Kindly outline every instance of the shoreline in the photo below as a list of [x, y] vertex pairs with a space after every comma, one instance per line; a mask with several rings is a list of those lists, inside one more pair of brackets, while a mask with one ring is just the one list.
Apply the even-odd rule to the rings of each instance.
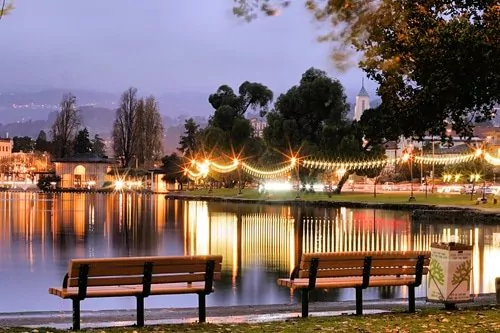
[[165, 195], [165, 199], [199, 201], [237, 203], [267, 205], [286, 205], [303, 207], [306, 206], [311, 206], [323, 208], [337, 208], [341, 207], [354, 208], [367, 208], [411, 211], [420, 210], [445, 211], [456, 210], [486, 214], [497, 215], [500, 213], [500, 208], [496, 209], [485, 210], [480, 207], [465, 207], [458, 205], [425, 204], [413, 203], [387, 203], [342, 201], [326, 200], [281, 199], [257, 199], [249, 198], [229, 197], [210, 195], [204, 195], [180, 193], [169, 193]]
[[[300, 317], [301, 309], [301, 302], [290, 304], [225, 306], [207, 307], [207, 322], [219, 323], [258, 322], [280, 321]], [[71, 324], [71, 302], [67, 301], [67, 311], [48, 311], [0, 313], [0, 327], [38, 327], [69, 328]], [[127, 326], [134, 325], [136, 318], [136, 309], [110, 309], [108, 310], [92, 310], [82, 311], [82, 327], [108, 327], [112, 325]], [[161, 324], [190, 323], [196, 322], [198, 318], [198, 308], [145, 308], [146, 326], [154, 323]], [[351, 301], [325, 302], [310, 302], [310, 316], [336, 316], [355, 313], [355, 300]], [[375, 300], [364, 300], [363, 305], [366, 314], [375, 313], [383, 313], [406, 310], [408, 306], [408, 299], [377, 299]], [[483, 294], [475, 297], [472, 302], [457, 304], [459, 308], [496, 305], [495, 294]], [[432, 308], [447, 311], [442, 303], [427, 302], [425, 298], [416, 298], [416, 310]]]

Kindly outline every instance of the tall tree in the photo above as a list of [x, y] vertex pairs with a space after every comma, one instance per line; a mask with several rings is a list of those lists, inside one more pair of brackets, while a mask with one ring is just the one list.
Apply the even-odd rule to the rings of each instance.
[[92, 144], [89, 137], [89, 133], [86, 127], [85, 128], [79, 131], [76, 136], [73, 147], [73, 150], [75, 154], [81, 154], [88, 153], [92, 151]]
[[106, 146], [104, 140], [97, 134], [96, 133], [94, 137], [92, 140], [91, 144], [92, 148], [92, 152], [98, 156], [105, 156], [106, 154]]
[[187, 177], [182, 173], [184, 172], [182, 168], [183, 162], [183, 158], [175, 153], [162, 157], [162, 165], [161, 167], [164, 171], [166, 173], [165, 178], [166, 181], [172, 183], [176, 181], [180, 182], [181, 184], [186, 181], [187, 181]]
[[56, 157], [65, 157], [71, 154], [72, 147], [72, 143], [81, 123], [79, 111], [76, 106], [76, 97], [70, 93], [65, 95], [64, 95], [60, 104], [60, 110], [51, 128], [52, 136], [55, 149], [54, 153]]
[[115, 155], [121, 159], [123, 166], [128, 167], [134, 157], [137, 163], [143, 166], [150, 166], [161, 158], [163, 151], [163, 125], [157, 101], [152, 95], [144, 100], [137, 97], [137, 88], [130, 88], [122, 94], [120, 106], [117, 110], [112, 134], [113, 138], [113, 148]]
[[20, 152], [29, 153], [33, 152], [33, 151], [35, 147], [35, 143], [31, 137], [27, 136], [22, 137], [16, 136], [14, 137], [13, 138], [13, 145], [12, 152]]
[[[209, 96], [209, 102], [215, 110], [209, 121], [209, 126], [204, 130], [203, 137], [203, 141], [204, 149], [211, 151], [215, 149], [227, 155], [231, 155], [234, 151], [239, 153], [243, 151], [252, 138], [253, 130], [249, 121], [245, 118], [245, 114], [249, 108], [259, 111], [262, 115], [266, 113], [273, 99], [273, 93], [269, 88], [260, 83], [245, 81], [239, 86], [239, 95], [237, 95], [232, 88], [226, 85], [220, 86], [217, 91]], [[261, 140], [256, 137], [255, 140]]]
[[194, 158], [198, 152], [200, 147], [199, 144], [199, 139], [200, 132], [199, 125], [195, 122], [193, 118], [188, 118], [190, 119], [185, 120], [184, 127], [184, 134], [180, 136], [179, 146], [178, 150], [181, 152], [184, 157], [190, 158]]
[[[378, 91], [383, 103], [376, 110], [386, 115], [384, 126], [393, 134], [418, 137], [428, 133], [446, 138], [446, 128], [450, 126], [460, 135], [469, 136], [475, 123], [490, 119], [492, 115], [492, 105], [500, 101], [500, 7], [497, 0], [476, 1], [472, 0], [457, 1], [445, 0], [362, 0], [358, 1], [342, 0], [304, 0], [303, 2], [316, 19], [329, 25], [328, 33], [319, 39], [334, 43], [332, 58], [336, 65], [345, 68], [353, 62], [352, 52], [363, 54], [359, 66], [380, 85]], [[234, 13], [250, 21], [260, 13], [275, 15], [292, 2], [283, 0], [235, 0]]]
[[163, 154], [163, 136], [164, 130], [158, 104], [154, 96], [149, 96], [144, 100], [140, 100], [136, 119], [134, 126], [134, 154], [138, 160], [138, 163], [142, 166], [152, 166], [155, 162], [159, 161]]
[[329, 78], [325, 72], [311, 67], [302, 76], [299, 85], [293, 87], [279, 97], [275, 105], [275, 111], [268, 113], [267, 117], [268, 125], [264, 130], [264, 138], [268, 144], [280, 150], [288, 151], [289, 147], [296, 152], [300, 149], [310, 151], [303, 151], [304, 154], [314, 153], [319, 149], [328, 154], [336, 154], [336, 145], [340, 143], [345, 134], [339, 129], [346, 129], [348, 124], [346, 118], [349, 107], [340, 81]]
[[113, 141], [113, 149], [116, 157], [120, 159], [123, 166], [128, 167], [134, 154], [134, 129], [137, 114], [140, 102], [137, 97], [137, 89], [132, 87], [131, 87], [122, 94], [119, 108], [117, 109], [112, 133]]
[[51, 145], [47, 138], [47, 135], [45, 131], [43, 130], [42, 129], [39, 133], [35, 142], [35, 146], [34, 150], [40, 152], [46, 152], [50, 151]]
[[[373, 155], [381, 156], [380, 151], [372, 148], [369, 152], [363, 142], [362, 133], [359, 126], [346, 118], [349, 107], [346, 100], [343, 87], [340, 82], [327, 76], [325, 72], [311, 67], [302, 76], [299, 85], [293, 87], [279, 97], [275, 105], [275, 110], [267, 114], [268, 125], [264, 130], [264, 138], [268, 145], [278, 151], [289, 153], [291, 148], [293, 153], [298, 153], [302, 156], [312, 155], [327, 158], [350, 160], [366, 158]], [[336, 192], [339, 192], [353, 170], [347, 170], [338, 184]], [[301, 178], [308, 181], [317, 176], [316, 172], [307, 169], [307, 173], [302, 173]]]

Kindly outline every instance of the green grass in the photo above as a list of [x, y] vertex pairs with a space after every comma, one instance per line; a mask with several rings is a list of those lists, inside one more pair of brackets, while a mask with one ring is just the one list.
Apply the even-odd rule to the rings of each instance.
[[[500, 312], [498, 308], [492, 307], [478, 307], [473, 309], [449, 312], [442, 310], [424, 310], [415, 314], [400, 313], [380, 314], [357, 316], [320, 317], [304, 319], [299, 318], [286, 321], [254, 324], [191, 324], [151, 326], [140, 329], [131, 327], [88, 330], [84, 332], [100, 333], [107, 332], [111, 333], [126, 332], [132, 333], [153, 332], [190, 332], [194, 333], [203, 332], [225, 333], [230, 332], [240, 333], [275, 332], [315, 332], [319, 331], [332, 332], [418, 332], [500, 332]], [[64, 332], [59, 330], [40, 328], [36, 330], [21, 328], [0, 328], [0, 333], [9, 332], [17, 333], [24, 332], [36, 332], [40, 333], [53, 332]]]
[[[500, 209], [500, 204], [493, 204], [493, 197], [489, 195], [487, 204], [476, 205], [476, 200], [481, 195], [474, 195], [472, 200], [470, 200], [470, 195], [456, 194], [428, 193], [426, 198], [425, 193], [418, 191], [414, 191], [415, 202], [409, 202], [409, 193], [405, 192], [377, 193], [375, 198], [373, 193], [361, 193], [346, 191], [339, 195], [333, 195], [330, 199], [326, 193], [300, 193], [300, 199], [307, 201], [312, 201], [319, 200], [324, 201], [347, 202], [376, 203], [405, 204], [414, 204], [437, 205], [456, 206], [474, 208], [491, 209]], [[257, 190], [251, 189], [244, 189], [242, 195], [238, 196], [238, 189], [214, 189], [211, 194], [206, 188], [202, 190], [195, 190], [182, 192], [182, 194], [196, 196], [232, 197], [236, 197], [244, 199], [269, 200], [296, 200], [297, 192], [272, 192], [269, 194], [260, 194]]]

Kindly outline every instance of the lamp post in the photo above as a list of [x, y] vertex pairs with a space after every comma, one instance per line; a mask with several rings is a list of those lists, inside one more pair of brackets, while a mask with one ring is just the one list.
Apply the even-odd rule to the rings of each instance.
[[242, 183], [241, 174], [241, 164], [237, 158], [234, 158], [233, 163], [237, 166], [238, 176], [238, 195], [241, 195], [242, 193], [242, 186], [241, 181]]
[[435, 173], [435, 160], [434, 162], [435, 152], [434, 137], [432, 137], [432, 180], [431, 193], [434, 193], [434, 185], [435, 179], [434, 181]]
[[479, 148], [478, 148], [475, 153], [475, 154], [477, 158], [481, 158], [482, 170], [483, 183], [482, 188], [482, 192], [481, 203], [486, 203], [487, 201], [486, 195], [485, 194], [486, 182], [485, 171], [484, 154], [483, 149]]
[[297, 181], [297, 190], [296, 199], [300, 199], [300, 179], [299, 168], [299, 164], [296, 157], [292, 157], [290, 161], [291, 165], [291, 167], [295, 169], [296, 173]]
[[409, 167], [410, 171], [410, 195], [408, 201], [413, 202], [411, 201], [416, 201], [416, 198], [414, 197], [413, 186], [413, 169], [412, 156], [413, 146], [410, 145], [407, 150], [407, 151], [403, 156], [402, 158], [404, 162], [408, 162]]

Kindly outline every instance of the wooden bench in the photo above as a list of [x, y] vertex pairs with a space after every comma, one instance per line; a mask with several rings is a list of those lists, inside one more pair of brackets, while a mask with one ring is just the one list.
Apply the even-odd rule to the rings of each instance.
[[137, 327], [144, 327], [144, 298], [153, 295], [186, 294], [198, 294], [199, 310], [199, 322], [206, 322], [206, 296], [213, 291], [213, 281], [221, 279], [221, 270], [222, 256], [216, 256], [188, 256], [154, 257], [105, 258], [91, 259], [75, 259], [70, 261], [68, 271], [64, 278], [62, 288], [50, 288], [49, 293], [65, 299], [71, 299], [73, 303], [73, 330], [80, 330], [80, 302], [86, 298], [121, 297], [131, 296], [137, 299]]
[[415, 312], [415, 288], [421, 284], [423, 275], [427, 274], [430, 257], [430, 252], [422, 251], [406, 251], [404, 252], [363, 252], [341, 253], [313, 253], [303, 254], [299, 266], [294, 269], [290, 277], [286, 279], [278, 279], [278, 285], [302, 290], [302, 317], [308, 317], [309, 292], [316, 289], [356, 288], [356, 315], [362, 315], [362, 290], [368, 287], [397, 286], [408, 286], [409, 312]]

